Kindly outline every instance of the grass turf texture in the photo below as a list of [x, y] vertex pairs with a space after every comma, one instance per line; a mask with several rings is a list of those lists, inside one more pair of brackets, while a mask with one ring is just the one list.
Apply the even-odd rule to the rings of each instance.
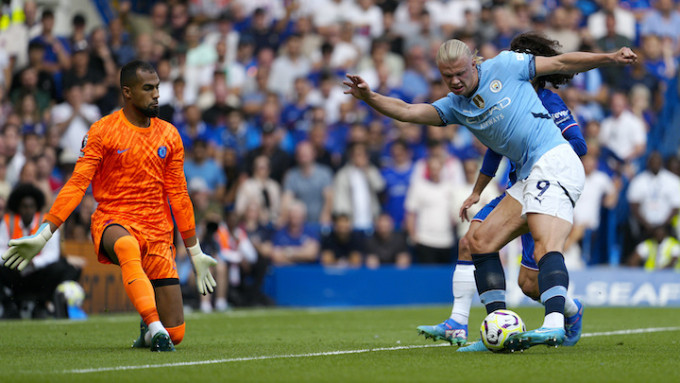
[[[308, 310], [239, 310], [224, 314], [187, 315], [187, 336], [174, 353], [152, 353], [145, 349], [130, 349], [138, 333], [139, 316], [129, 315], [95, 316], [84, 322], [60, 321], [0, 321], [0, 382], [223, 382], [228, 381], [251, 382], [415, 382], [419, 381], [434, 382], [468, 381], [537, 382], [680, 381], [680, 372], [677, 363], [680, 352], [680, 309], [640, 308], [586, 308], [583, 334], [657, 327], [676, 327], [672, 331], [606, 336], [599, 335], [585, 336], [577, 346], [569, 348], [535, 347], [523, 353], [507, 354], [477, 353], [455, 353], [457, 347], [425, 340], [416, 333], [416, 325], [438, 323], [448, 315], [449, 307], [421, 307], [330, 311]], [[516, 310], [530, 329], [538, 327], [542, 320], [542, 308], [521, 308]], [[472, 312], [470, 341], [478, 338], [478, 327], [485, 314], [479, 307]], [[372, 349], [385, 348], [390, 350], [327, 355], [303, 355], [328, 352]], [[71, 370], [107, 368], [118, 370], [76, 373]], [[121, 367], [168, 365], [174, 366], [121, 369]], [[195, 364], [202, 361], [220, 361], [216, 363]], [[408, 346], [417, 348], [393, 349]]]

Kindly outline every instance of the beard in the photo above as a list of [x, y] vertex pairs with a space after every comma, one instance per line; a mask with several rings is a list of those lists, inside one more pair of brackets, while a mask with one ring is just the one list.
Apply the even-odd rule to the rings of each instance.
[[145, 108], [141, 108], [137, 106], [135, 107], [145, 116], [150, 118], [157, 117], [158, 117], [159, 113], [159, 106], [149, 106]]

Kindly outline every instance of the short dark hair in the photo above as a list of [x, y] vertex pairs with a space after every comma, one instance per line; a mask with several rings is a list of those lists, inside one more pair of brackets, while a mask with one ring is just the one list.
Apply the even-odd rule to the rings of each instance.
[[[510, 50], [517, 52], [526, 53], [538, 56], [552, 57], [560, 54], [559, 48], [562, 46], [557, 40], [552, 40], [536, 32], [527, 32], [518, 35], [511, 41]], [[536, 77], [536, 82], [539, 87], [545, 87], [546, 83], [550, 83], [556, 88], [568, 82], [573, 78], [573, 74], [551, 74], [546, 76]]]
[[7, 207], [9, 211], [15, 214], [19, 214], [19, 207], [23, 198], [28, 197], [35, 199], [37, 210], [40, 211], [45, 207], [45, 195], [41, 190], [32, 184], [28, 183], [24, 183], [22, 184], [18, 184], [11, 192], [7, 202]]
[[130, 86], [135, 84], [138, 80], [137, 71], [141, 69], [143, 71], [152, 72], [156, 72], [155, 68], [149, 63], [145, 61], [139, 60], [135, 60], [130, 62], [129, 62], [122, 67], [120, 75], [120, 85], [121, 89], [125, 86]]

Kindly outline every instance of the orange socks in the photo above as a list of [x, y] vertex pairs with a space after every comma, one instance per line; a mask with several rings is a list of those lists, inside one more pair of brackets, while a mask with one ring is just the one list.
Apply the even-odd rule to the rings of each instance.
[[[156, 306], [154, 291], [150, 281], [144, 272], [141, 263], [141, 255], [139, 245], [136, 239], [132, 236], [127, 235], [119, 238], [114, 244], [114, 250], [119, 262], [121, 268], [124, 287], [128, 296], [132, 303], [147, 325], [155, 321], [160, 321]], [[184, 331], [182, 327], [182, 336]]]
[[178, 345], [183, 339], [185, 332], [185, 322], [180, 325], [175, 327], [166, 328], [169, 334], [174, 345]]

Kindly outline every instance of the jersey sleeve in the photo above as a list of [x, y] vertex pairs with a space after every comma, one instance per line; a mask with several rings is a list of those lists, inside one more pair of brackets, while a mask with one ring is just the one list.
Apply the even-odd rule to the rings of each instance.
[[490, 149], [487, 149], [483, 161], [480, 171], [481, 174], [494, 178], [503, 156]]
[[184, 150], [179, 133], [174, 133], [172, 140], [172, 148], [168, 156], [168, 162], [166, 166], [164, 185], [164, 189], [167, 195], [182, 238], [185, 239], [195, 235], [195, 222], [193, 206], [188, 193], [186, 180], [184, 172]]
[[453, 99], [453, 93], [449, 93], [448, 95], [438, 100], [431, 104], [435, 109], [439, 115], [439, 116], [442, 121], [442, 126], [454, 124], [462, 124], [454, 114]]
[[507, 75], [505, 76], [518, 76], [519, 80], [529, 81], [533, 80], [536, 74], [535, 59], [533, 55], [524, 53], [508, 51], [502, 51], [497, 57], [491, 60], [498, 60], [496, 63], [501, 71]]
[[55, 201], [45, 219], [59, 227], [68, 217], [81, 201], [95, 174], [105, 154], [105, 148], [103, 134], [97, 122], [83, 139], [80, 158], [77, 161], [72, 175], [59, 193]]
[[560, 129], [563, 136], [573, 148], [577, 155], [582, 156], [587, 153], [587, 146], [580, 128], [569, 109], [563, 101], [558, 95], [547, 89], [543, 89], [540, 94], [541, 101], [550, 114], [553, 120]]

